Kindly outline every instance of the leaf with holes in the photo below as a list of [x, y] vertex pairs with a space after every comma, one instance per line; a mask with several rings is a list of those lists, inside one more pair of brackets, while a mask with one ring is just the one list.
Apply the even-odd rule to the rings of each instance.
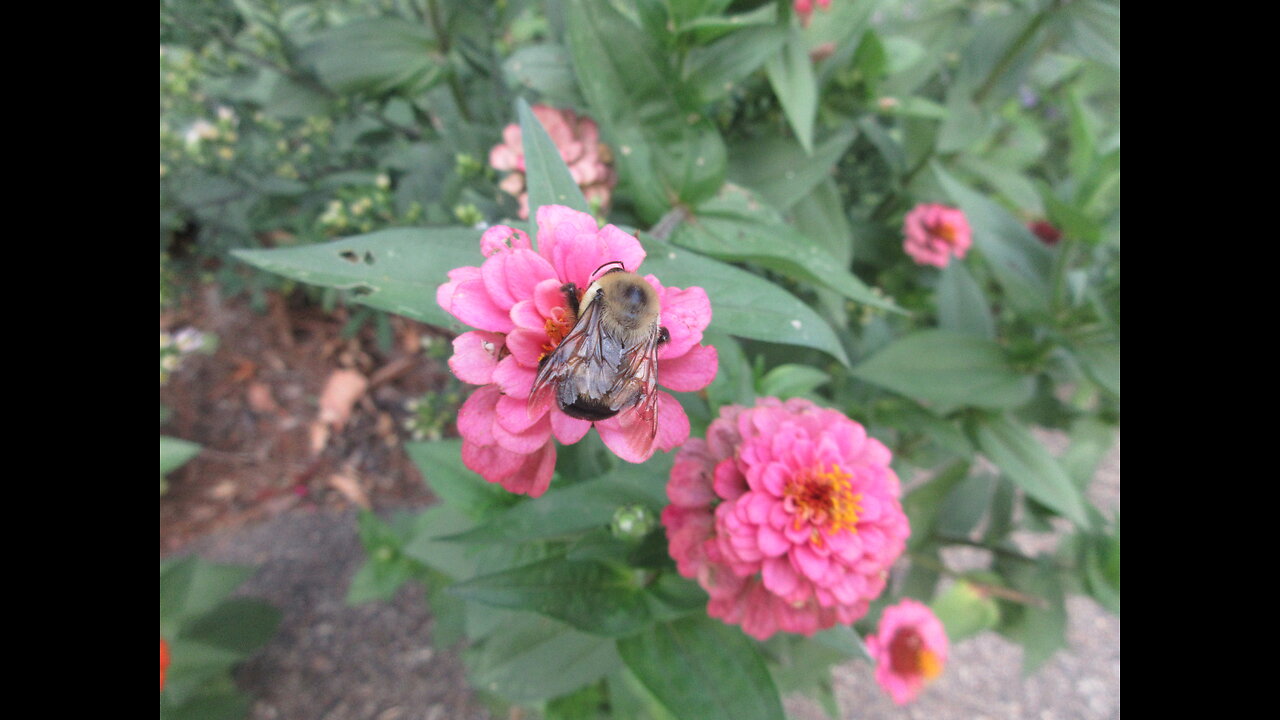
[[257, 267], [307, 283], [349, 291], [350, 300], [444, 328], [462, 327], [436, 303], [436, 289], [448, 280], [447, 271], [464, 266], [478, 266], [482, 262], [476, 230], [465, 228], [400, 228], [381, 231], [322, 244], [269, 250], [236, 250], [234, 256]]

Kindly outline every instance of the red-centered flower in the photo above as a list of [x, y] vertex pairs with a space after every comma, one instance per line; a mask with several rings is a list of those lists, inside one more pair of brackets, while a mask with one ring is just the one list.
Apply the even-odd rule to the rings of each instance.
[[[793, 0], [793, 9], [799, 17], [803, 26], [808, 28], [814, 8], [815, 0]], [[821, 7], [824, 11], [828, 9], [832, 0], [816, 0], [816, 4]]]
[[753, 408], [725, 407], [709, 428], [706, 439], [691, 439], [678, 454], [666, 489], [671, 503], [662, 514], [671, 553], [682, 576], [696, 579], [709, 594], [708, 615], [742, 626], [745, 633], [762, 640], [779, 631], [809, 635], [838, 623], [849, 624], [862, 617], [886, 584], [888, 569], [902, 552], [910, 530], [899, 500], [900, 482], [889, 464], [891, 452], [860, 425], [837, 411], [821, 408], [806, 400], [764, 398]]
[[[537, 250], [524, 231], [496, 225], [482, 234], [481, 249], [486, 258], [481, 267], [456, 268], [436, 293], [441, 307], [474, 330], [457, 336], [449, 366], [460, 380], [480, 386], [459, 410], [457, 425], [463, 439], [462, 458], [467, 467], [512, 492], [538, 497], [547, 489], [556, 463], [555, 442], [572, 445], [585, 436], [593, 424], [608, 448], [627, 462], [644, 462], [657, 450], [670, 451], [685, 442], [690, 432], [689, 421], [678, 401], [665, 391], [657, 394], [657, 433], [649, 447], [636, 448], [629, 440], [627, 412], [594, 423], [569, 416], [553, 402], [529, 403], [540, 361], [569, 333], [575, 321], [561, 287], [573, 282], [581, 293], [589, 287], [593, 273], [604, 264], [619, 261], [628, 272], [638, 272], [646, 253], [636, 238], [609, 224], [600, 229], [592, 215], [561, 206], [542, 206], [537, 212]], [[658, 347], [657, 384], [685, 393], [705, 388], [715, 377], [719, 360], [714, 347], [701, 345], [702, 335], [711, 318], [711, 307], [704, 289], [665, 287], [651, 274], [643, 277], [656, 291], [661, 305], [660, 321], [670, 339]]]
[[[578, 115], [571, 110], [562, 110], [543, 105], [535, 105], [531, 109], [556, 146], [572, 177], [582, 190], [588, 202], [602, 214], [606, 212], [610, 204], [612, 190], [617, 183], [612, 154], [608, 146], [600, 142], [598, 126], [591, 118]], [[490, 153], [490, 165], [496, 169], [510, 173], [500, 182], [499, 187], [519, 200], [519, 217], [527, 220], [529, 213], [521, 130], [519, 124], [510, 124], [503, 130], [503, 142], [493, 147]]]
[[942, 623], [928, 607], [912, 599], [905, 599], [898, 604], [885, 609], [880, 621], [877, 632], [866, 639], [868, 649], [876, 663], [875, 677], [877, 681], [891, 696], [894, 702], [901, 705], [911, 702], [927, 684], [938, 676], [947, 662], [949, 643]]
[[170, 663], [170, 650], [167, 642], [161, 636], [160, 641], [160, 691], [162, 692], [164, 687], [166, 674], [167, 669]]
[[907, 214], [904, 221], [904, 249], [918, 264], [945, 267], [953, 256], [963, 258], [972, 244], [971, 230], [966, 218], [961, 210], [938, 204], [919, 204]]

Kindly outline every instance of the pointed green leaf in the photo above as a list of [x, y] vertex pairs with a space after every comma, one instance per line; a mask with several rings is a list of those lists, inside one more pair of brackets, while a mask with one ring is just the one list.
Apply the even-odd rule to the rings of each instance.
[[618, 641], [618, 651], [629, 669], [675, 716], [684, 720], [782, 720], [784, 716], [778, 693], [755, 644], [736, 628], [707, 617], [694, 617], [655, 626], [649, 631]]
[[752, 138], [732, 148], [729, 175], [734, 182], [755, 190], [773, 207], [786, 211], [798, 202], [811, 194], [816, 186], [831, 177], [832, 168], [839, 162], [858, 134], [852, 126], [846, 126], [833, 133], [817, 145], [816, 151], [810, 155], [794, 139], [783, 137]]
[[457, 596], [496, 607], [532, 611], [560, 620], [586, 632], [610, 636], [624, 636], [641, 630], [652, 621], [644, 594], [628, 572], [595, 560], [572, 560], [556, 557], [531, 564], [474, 578], [451, 586], [449, 591]]
[[903, 337], [884, 348], [855, 368], [854, 374], [865, 381], [923, 401], [951, 405], [972, 405], [982, 407], [1017, 407], [1031, 399], [1034, 388], [1033, 378], [1018, 372], [1009, 364], [1001, 347], [994, 342], [970, 335], [963, 335], [941, 330], [925, 330]]
[[995, 326], [987, 298], [962, 262], [951, 262], [942, 271], [937, 290], [937, 304], [940, 329], [972, 335], [990, 340], [995, 340]]
[[716, 197], [699, 206], [693, 215], [675, 229], [671, 237], [672, 243], [721, 260], [753, 262], [803, 282], [820, 284], [850, 300], [886, 310], [904, 312], [894, 304], [875, 293], [820, 245], [783, 221], [779, 215], [744, 188], [727, 185]]
[[805, 41], [798, 29], [794, 28], [786, 44], [765, 64], [766, 74], [789, 122], [806, 153], [813, 153], [813, 131], [818, 102], [818, 90], [812, 64]]
[[480, 265], [483, 260], [479, 250], [479, 231], [466, 228], [396, 228], [321, 244], [266, 250], [235, 250], [232, 254], [239, 259], [263, 269], [310, 284], [347, 290], [349, 300], [441, 327], [460, 327], [459, 323], [436, 303], [436, 289], [448, 280], [448, 271], [459, 267]]
[[698, 285], [708, 293], [712, 307], [712, 321], [708, 329], [739, 337], [813, 348], [827, 353], [845, 365], [849, 363], [843, 347], [831, 326], [807, 305], [773, 283], [744, 270], [641, 235], [641, 239], [648, 253], [641, 272], [655, 274], [665, 285], [685, 288]]
[[432, 491], [450, 506], [473, 518], [482, 516], [511, 502], [511, 494], [496, 484], [488, 482], [465, 466], [461, 460], [461, 439], [452, 439], [439, 441], [406, 443], [405, 448], [410, 458], [420, 470]]
[[564, 205], [583, 212], [590, 212], [590, 208], [579, 187], [572, 177], [558, 149], [523, 97], [516, 102], [525, 159], [526, 183], [528, 188], [530, 218], [536, 218], [537, 209], [544, 205]]
[[1082, 527], [1088, 527], [1084, 498], [1060, 464], [1026, 428], [1004, 418], [993, 418], [977, 423], [975, 438], [981, 450], [1010, 480], [1021, 488], [1032, 498]]
[[358, 19], [327, 30], [301, 51], [302, 61], [311, 65], [324, 85], [341, 94], [364, 93], [379, 95], [401, 90], [422, 91], [443, 79], [446, 65], [442, 56], [434, 52], [434, 42], [427, 28], [422, 24], [399, 18], [384, 17]]
[[938, 165], [934, 165], [934, 172], [946, 192], [964, 212], [972, 229], [974, 245], [988, 261], [992, 271], [1015, 307], [1024, 313], [1043, 316], [1048, 313], [1050, 294], [1051, 254], [1026, 226], [998, 204], [962, 184]]
[[723, 182], [726, 161], [724, 144], [714, 124], [699, 112], [691, 112], [680, 104], [673, 79], [677, 76], [664, 49], [649, 35], [623, 16], [611, 4], [591, 0], [568, 0], [565, 12], [575, 69], [592, 115], [598, 121], [617, 158], [623, 183], [627, 184], [645, 222], [655, 222], [676, 203], [695, 205], [713, 194]]
[[518, 613], [506, 620], [476, 649], [468, 654], [469, 679], [476, 688], [493, 693], [510, 702], [527, 703], [560, 696], [593, 682], [618, 668], [621, 664], [612, 640], [580, 632], [558, 622], [532, 614]]
[[197, 444], [171, 437], [160, 436], [160, 474], [162, 478], [167, 474], [180, 467], [197, 454], [202, 447]]

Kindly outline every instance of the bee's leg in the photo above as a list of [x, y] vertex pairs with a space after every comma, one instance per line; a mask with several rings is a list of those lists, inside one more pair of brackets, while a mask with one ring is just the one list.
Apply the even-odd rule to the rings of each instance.
[[568, 306], [575, 318], [578, 316], [579, 308], [578, 291], [575, 283], [569, 282], [561, 286], [560, 290], [564, 295]]
[[668, 330], [664, 327], [660, 327], [658, 335], [657, 344], [660, 345], [670, 341], [670, 335]]

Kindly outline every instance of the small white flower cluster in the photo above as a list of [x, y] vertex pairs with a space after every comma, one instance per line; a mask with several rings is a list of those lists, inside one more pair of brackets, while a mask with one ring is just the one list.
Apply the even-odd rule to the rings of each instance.
[[160, 384], [164, 385], [171, 374], [179, 368], [184, 357], [192, 353], [205, 349], [210, 337], [191, 326], [172, 334], [162, 330], [160, 334]]

